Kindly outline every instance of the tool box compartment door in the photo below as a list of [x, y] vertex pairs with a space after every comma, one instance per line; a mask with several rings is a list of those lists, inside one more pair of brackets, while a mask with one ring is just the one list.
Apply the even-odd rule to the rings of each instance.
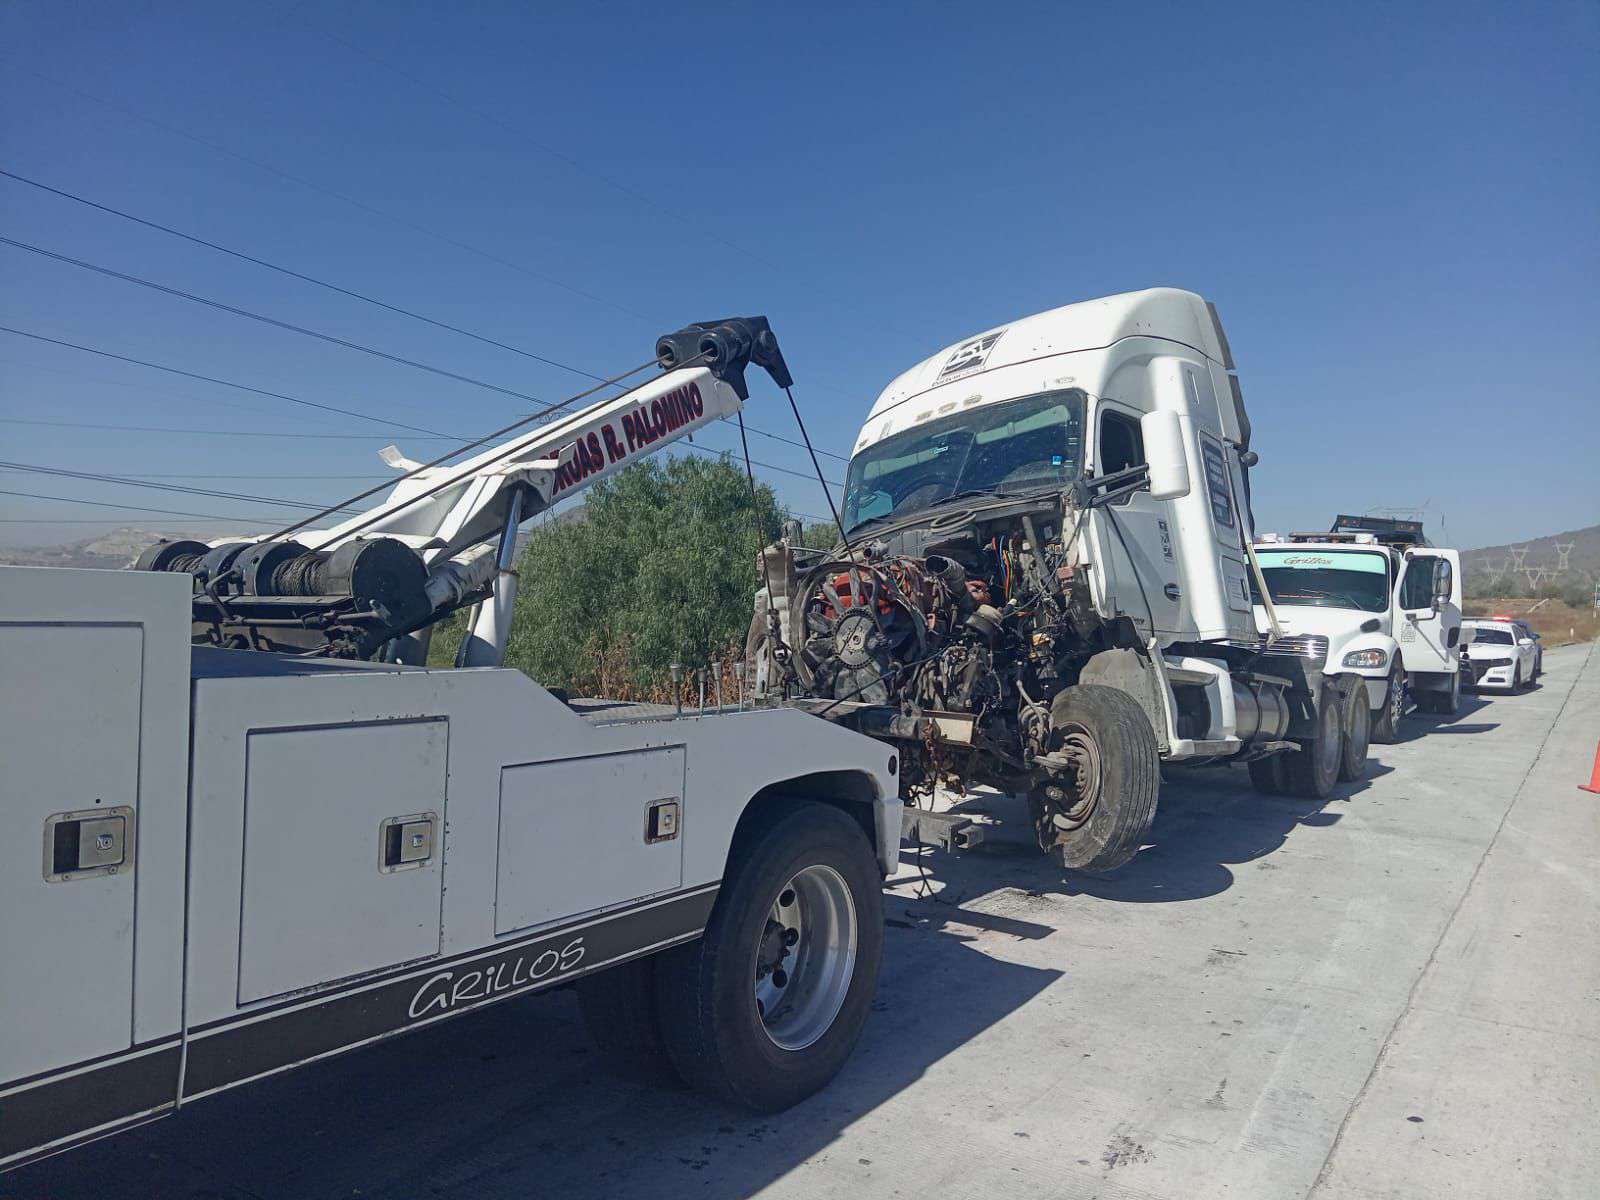
[[502, 770], [494, 932], [501, 935], [676, 889], [682, 885], [682, 822], [687, 818], [684, 793], [684, 751], [677, 747], [522, 765]]
[[446, 721], [427, 719], [252, 732], [248, 740], [239, 960], [238, 1001], [240, 1005], [435, 956], [440, 950], [443, 847], [448, 731]]
[[0, 624], [0, 922], [0, 986], [8, 1026], [0, 1038], [0, 1080], [15, 1079], [126, 1048], [132, 1043], [136, 832], [139, 782], [143, 630], [135, 625]]

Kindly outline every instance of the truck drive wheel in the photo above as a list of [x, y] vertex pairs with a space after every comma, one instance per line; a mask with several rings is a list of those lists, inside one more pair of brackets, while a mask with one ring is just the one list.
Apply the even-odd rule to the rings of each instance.
[[1362, 779], [1366, 773], [1370, 737], [1371, 711], [1368, 705], [1364, 680], [1357, 679], [1345, 702], [1346, 720], [1343, 744], [1338, 775], [1341, 781], [1354, 781]]
[[724, 1100], [762, 1113], [788, 1108], [823, 1087], [839, 1070], [860, 1036], [875, 990], [883, 940], [882, 880], [873, 851], [859, 824], [827, 804], [805, 801], [773, 814], [737, 837], [727, 873], [703, 938], [659, 955], [656, 972], [659, 1026], [669, 1057], [685, 1081]]
[[1051, 751], [1073, 759], [1076, 767], [1070, 780], [1053, 781], [1032, 789], [1030, 801], [1040, 845], [1060, 866], [1092, 872], [1109, 871], [1126, 863], [1138, 852], [1154, 820], [1160, 781], [1159, 749], [1150, 721], [1136, 700], [1117, 688], [1090, 684], [1068, 687], [1055, 695], [1051, 708]]
[[1342, 704], [1337, 690], [1324, 685], [1318, 698], [1315, 737], [1300, 741], [1301, 749], [1289, 757], [1286, 767], [1292, 791], [1299, 796], [1319, 800], [1328, 798], [1337, 782], [1342, 760], [1345, 722]]
[[1429, 712], [1444, 715], [1453, 715], [1459, 711], [1461, 683], [1461, 676], [1459, 671], [1451, 675], [1449, 686], [1445, 690], [1422, 692], [1418, 695], [1419, 705]]
[[1286, 753], [1278, 752], [1266, 757], [1252, 760], [1247, 764], [1251, 784], [1258, 793], [1269, 795], [1282, 795], [1288, 793], [1289, 785], [1285, 764]]
[[1406, 684], [1406, 674], [1403, 667], [1396, 663], [1390, 675], [1382, 709], [1377, 711], [1371, 724], [1370, 739], [1375, 744], [1395, 744], [1398, 740], [1398, 725], [1404, 714]]

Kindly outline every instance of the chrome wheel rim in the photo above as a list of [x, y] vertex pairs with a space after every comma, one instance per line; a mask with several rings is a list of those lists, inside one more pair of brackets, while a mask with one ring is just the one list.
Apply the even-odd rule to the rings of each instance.
[[858, 939], [855, 906], [846, 880], [834, 868], [820, 864], [804, 867], [778, 890], [756, 946], [753, 995], [759, 1019], [768, 1038], [781, 1050], [801, 1051], [818, 1041], [832, 1025], [842, 1007], [853, 979]]
[[1404, 715], [1405, 676], [1403, 672], [1396, 672], [1392, 679], [1389, 698], [1391, 725], [1397, 725]]

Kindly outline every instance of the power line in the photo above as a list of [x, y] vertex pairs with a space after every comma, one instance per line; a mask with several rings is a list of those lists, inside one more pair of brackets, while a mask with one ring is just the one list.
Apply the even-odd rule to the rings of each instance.
[[591, 379], [601, 378], [592, 373], [548, 357], [410, 310], [341, 286], [265, 260], [244, 252], [98, 202], [1, 168], [0, 175], [13, 180], [100, 211], [290, 277], [519, 355]]
[[[269, 325], [430, 373], [529, 402], [542, 410], [554, 411], [562, 405], [540, 399], [527, 393], [460, 374], [437, 366], [396, 355], [356, 342], [248, 310], [213, 299], [7, 237], [0, 235], [0, 243], [43, 256], [66, 264]], [[762, 434], [778, 441], [789, 441], [776, 434]], [[602, 378], [585, 372], [578, 372], [592, 379]]]
[[0, 235], [0, 244], [8, 245], [79, 268], [140, 286], [221, 311], [370, 355], [378, 358], [529, 402], [541, 408], [550, 408], [552, 404], [526, 393], [456, 373], [447, 369], [389, 353], [375, 348], [196, 294], [10, 238]]
[[[146, 124], [264, 172], [422, 235], [635, 318], [647, 324], [657, 324], [654, 318], [472, 245], [329, 188], [171, 124], [111, 101], [25, 65], [13, 62], [20, 69], [49, 84], [129, 118]], [[848, 398], [856, 394], [818, 380], [814, 385]]]
[[503, 258], [439, 232], [298, 176], [162, 121], [117, 104], [27, 66], [17, 65], [39, 79], [100, 105], [273, 175], [423, 235], [465, 251], [575, 295], [649, 323], [654, 323], [646, 315], [564, 282], [554, 277]]
[[[311, 502], [168, 483], [163, 483], [152, 480], [0, 460], [0, 469], [125, 486], [137, 487], [174, 493], [237, 500], [292, 508], [323, 509], [324, 505]], [[352, 513], [360, 510], [340, 509]]]
[[[110, 518], [0, 518], [0, 524], [39, 525], [65, 525], [69, 524], [100, 525], [107, 524]], [[260, 523], [243, 519], [229, 518], [197, 518], [209, 523], [216, 523], [252, 525]], [[165, 511], [137, 509], [134, 511]]]
[[139, 359], [6, 326], [0, 325], [0, 331], [96, 355], [102, 357], [150, 368], [187, 378], [228, 387], [327, 412], [343, 415], [449, 440], [456, 440], [450, 435], [358, 411], [322, 404], [286, 394], [279, 393]]
[[[244, 437], [331, 440], [355, 440], [371, 443], [372, 437], [367, 434], [310, 433], [306, 432], [187, 428], [120, 424], [74, 422], [19, 418], [0, 418], [0, 423], [106, 431], [161, 433], [194, 436]], [[414, 440], [443, 441], [458, 441], [458, 438], [445, 435], [427, 435]]]
[[[718, 457], [735, 458], [735, 451], [703, 447], [685, 442], [680, 442], [671, 448], [680, 448], [690, 452]], [[749, 460], [752, 465], [761, 467], [765, 470], [775, 471], [810, 481], [816, 481], [819, 476], [762, 462], [753, 458]], [[834, 486], [843, 486], [836, 481], [827, 480]]]
[[[288, 479], [301, 480], [371, 480], [392, 478], [388, 475], [368, 474], [291, 474], [179, 473], [141, 472], [140, 478], [153, 480], [164, 479], [231, 479], [272, 480]], [[0, 467], [0, 471], [10, 468]]]
[[[603, 378], [594, 373], [531, 351], [416, 312], [217, 243], [58, 188], [8, 170], [0, 169], [0, 176], [238, 259], [377, 307], [593, 380]], [[805, 448], [801, 442], [748, 426], [749, 432], [799, 448]], [[39, 252], [95, 270], [102, 269], [35, 248]], [[845, 456], [822, 450], [816, 452], [841, 461], [848, 461]], [[111, 271], [116, 277], [134, 281], [129, 277]], [[310, 330], [313, 336], [328, 337]], [[336, 338], [341, 345], [350, 345]], [[238, 312], [230, 307], [227, 311]]]
[[[118, 504], [109, 502], [47, 495], [11, 490], [0, 490], [0, 494], [38, 500], [61, 502], [130, 511], [211, 519], [232, 523], [253, 524], [269, 523], [257, 518], [224, 516], [219, 514], [203, 513]], [[18, 523], [26, 523], [26, 519], [18, 519]]]

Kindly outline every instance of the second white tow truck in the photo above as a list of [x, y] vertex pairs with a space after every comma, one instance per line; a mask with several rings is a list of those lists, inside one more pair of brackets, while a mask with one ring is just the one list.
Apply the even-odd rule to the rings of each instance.
[[[1384, 745], [1399, 740], [1399, 723], [1412, 703], [1430, 713], [1453, 714], [1458, 710], [1462, 685], [1461, 656], [1462, 589], [1459, 551], [1430, 546], [1420, 522], [1377, 517], [1339, 515], [1328, 533], [1267, 534], [1257, 541], [1256, 553], [1283, 632], [1310, 644], [1326, 679], [1365, 689], [1367, 714], [1348, 712], [1354, 730], [1363, 715], [1370, 715], [1370, 740]], [[1257, 595], [1259, 626], [1265, 631], [1268, 617]]]

